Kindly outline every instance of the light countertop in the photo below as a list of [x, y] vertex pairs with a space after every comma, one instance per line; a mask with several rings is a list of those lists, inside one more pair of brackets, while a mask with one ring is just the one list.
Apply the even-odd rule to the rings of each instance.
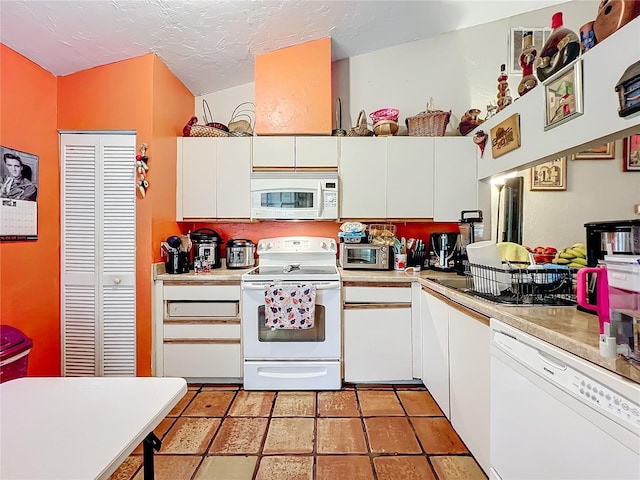
[[[437, 283], [434, 279], [455, 277], [455, 274], [439, 272], [432, 270], [422, 270], [419, 275], [400, 271], [360, 270], [347, 270], [339, 269], [343, 282], [370, 282], [374, 283], [417, 282], [422, 286], [440, 294], [456, 303], [489, 317], [495, 318], [606, 369], [614, 372], [635, 382], [640, 383], [640, 366], [631, 363], [622, 358], [605, 358], [599, 354], [599, 325], [597, 316], [581, 312], [574, 307], [510, 306], [496, 304]], [[223, 267], [206, 274], [164, 274], [164, 264], [154, 264], [154, 279], [168, 281], [166, 280], [193, 282], [240, 281], [241, 275], [250, 269], [228, 269]]]

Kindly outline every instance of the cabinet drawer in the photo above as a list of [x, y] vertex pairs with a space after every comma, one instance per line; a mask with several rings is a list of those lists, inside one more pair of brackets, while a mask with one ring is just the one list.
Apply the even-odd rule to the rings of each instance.
[[163, 288], [163, 294], [164, 300], [180, 300], [229, 301], [240, 301], [241, 289], [240, 285], [169, 285], [165, 284]]
[[343, 299], [344, 303], [398, 303], [411, 302], [411, 288], [409, 283], [408, 286], [392, 287], [375, 287], [353, 286], [343, 288]]
[[237, 324], [222, 324], [218, 325], [214, 324], [164, 324], [164, 337], [165, 341], [168, 339], [240, 339], [241, 333], [241, 327], [239, 323]]
[[179, 344], [164, 344], [164, 376], [217, 378], [221, 377], [242, 378], [242, 357], [240, 344], [197, 344], [181, 343]]
[[229, 302], [186, 301], [169, 301], [167, 304], [167, 318], [176, 317], [237, 317], [239, 310], [239, 304], [237, 301]]

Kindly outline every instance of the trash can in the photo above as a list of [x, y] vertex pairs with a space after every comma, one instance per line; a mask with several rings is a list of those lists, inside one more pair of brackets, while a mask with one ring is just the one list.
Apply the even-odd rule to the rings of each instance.
[[33, 344], [32, 340], [27, 337], [19, 330], [13, 327], [6, 325], [0, 325], [0, 383], [26, 376], [27, 372], [28, 358], [30, 352]]

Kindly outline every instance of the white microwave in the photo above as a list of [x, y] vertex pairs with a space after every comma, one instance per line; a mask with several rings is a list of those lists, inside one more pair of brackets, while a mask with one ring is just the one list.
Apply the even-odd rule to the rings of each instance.
[[251, 218], [255, 220], [334, 220], [338, 218], [338, 178], [337, 173], [311, 173], [289, 172], [282, 173], [272, 172], [259, 172], [251, 175]]

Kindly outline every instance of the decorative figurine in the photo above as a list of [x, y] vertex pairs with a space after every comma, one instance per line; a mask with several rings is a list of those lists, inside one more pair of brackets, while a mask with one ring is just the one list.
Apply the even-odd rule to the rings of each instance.
[[140, 154], [137, 154], [135, 158], [136, 162], [136, 168], [139, 178], [137, 183], [137, 187], [139, 191], [142, 198], [145, 198], [146, 194], [146, 191], [149, 187], [149, 183], [146, 179], [146, 173], [149, 169], [148, 162], [149, 160], [146, 153], [148, 147], [148, 143], [142, 143], [140, 149]]
[[498, 78], [498, 86], [497, 103], [498, 111], [500, 111], [510, 104], [512, 100], [509, 94], [508, 77], [506, 73], [506, 65], [502, 63], [500, 70], [500, 74]]
[[479, 118], [480, 110], [478, 109], [470, 109], [463, 115], [459, 124], [458, 129], [462, 136], [467, 134], [474, 129], [484, 121]]
[[588, 50], [594, 47], [597, 43], [597, 42], [593, 28], [595, 22], [591, 21], [585, 24], [581, 27], [579, 31], [580, 35], [581, 48], [583, 53]]
[[484, 119], [485, 121], [493, 116], [497, 113], [498, 109], [498, 107], [491, 100], [487, 106], [487, 114]]
[[480, 149], [481, 153], [481, 159], [483, 156], [484, 152], [486, 143], [488, 136], [483, 130], [478, 130], [475, 134], [473, 138], [474, 143], [476, 143]]
[[536, 49], [533, 45], [533, 31], [527, 31], [523, 33], [522, 50], [519, 59], [519, 63], [522, 69], [522, 79], [518, 87], [518, 92], [519, 96], [523, 96], [537, 85], [537, 80], [533, 73], [533, 69], [537, 53]]
[[580, 42], [577, 35], [571, 30], [563, 26], [563, 21], [562, 12], [556, 12], [552, 18], [552, 32], [543, 46], [536, 62], [536, 73], [539, 80], [543, 81], [550, 77], [577, 58], [580, 53]]

